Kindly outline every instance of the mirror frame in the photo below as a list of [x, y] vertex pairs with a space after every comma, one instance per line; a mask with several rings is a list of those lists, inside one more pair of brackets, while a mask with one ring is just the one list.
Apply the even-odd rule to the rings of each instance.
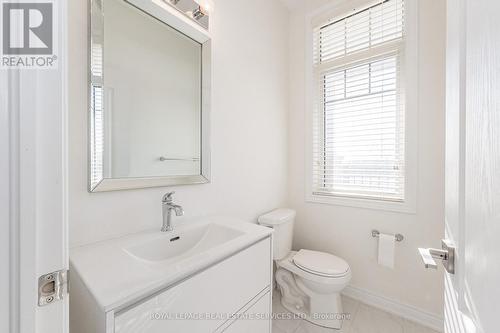
[[[90, 0], [88, 55], [88, 90], [89, 111], [88, 128], [88, 192], [98, 192], [182, 185], [210, 183], [211, 168], [210, 131], [211, 87], [211, 37], [209, 32], [174, 7], [161, 0], [122, 0], [160, 21], [201, 44], [202, 48], [201, 124], [201, 166], [199, 175], [162, 176], [154, 177], [120, 178], [104, 178], [101, 173], [100, 181], [92, 183], [92, 157], [93, 117], [92, 103], [93, 87], [98, 86], [103, 87], [104, 78], [103, 55], [105, 51], [104, 38], [104, 23], [103, 0]], [[92, 54], [93, 46], [100, 44], [102, 51], [97, 58]], [[96, 62], [100, 60], [100, 67]]]

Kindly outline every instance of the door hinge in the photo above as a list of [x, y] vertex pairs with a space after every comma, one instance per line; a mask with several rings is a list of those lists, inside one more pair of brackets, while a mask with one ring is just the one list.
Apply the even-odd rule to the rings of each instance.
[[38, 280], [38, 306], [45, 306], [60, 300], [64, 299], [65, 295], [69, 293], [69, 270], [62, 270], [40, 276]]

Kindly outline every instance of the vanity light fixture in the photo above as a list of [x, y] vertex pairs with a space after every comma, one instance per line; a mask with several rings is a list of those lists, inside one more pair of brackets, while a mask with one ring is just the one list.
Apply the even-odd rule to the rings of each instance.
[[204, 16], [210, 16], [213, 10], [213, 1], [211, 0], [194, 0], [199, 6], [198, 10], [193, 11], [193, 15], [199, 10], [203, 14], [200, 18]]
[[214, 7], [213, 0], [151, 0], [154, 2], [160, 2], [168, 5], [174, 8], [188, 17], [188, 18], [204, 28], [204, 29], [209, 30], [209, 19]]
[[205, 9], [201, 6], [197, 6], [199, 7], [197, 8], [193, 11], [192, 15], [195, 20], [199, 20], [208, 14]]

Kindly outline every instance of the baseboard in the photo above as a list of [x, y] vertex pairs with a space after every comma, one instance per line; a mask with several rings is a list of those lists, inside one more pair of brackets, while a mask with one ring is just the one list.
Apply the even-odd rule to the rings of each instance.
[[433, 329], [439, 332], [444, 332], [444, 325], [443, 318], [430, 313], [410, 305], [401, 303], [392, 299], [352, 286], [349, 286], [344, 289], [343, 294], [348, 297], [352, 298], [361, 302], [399, 316], [422, 325]]

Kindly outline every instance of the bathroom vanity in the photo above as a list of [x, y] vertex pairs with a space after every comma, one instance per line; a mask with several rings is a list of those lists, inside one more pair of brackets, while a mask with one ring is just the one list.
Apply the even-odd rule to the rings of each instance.
[[72, 333], [102, 333], [219, 332], [271, 332], [272, 274], [272, 254], [271, 229], [229, 218], [206, 218], [185, 223], [172, 232], [151, 231], [75, 248], [71, 252], [71, 269], [70, 328]]

